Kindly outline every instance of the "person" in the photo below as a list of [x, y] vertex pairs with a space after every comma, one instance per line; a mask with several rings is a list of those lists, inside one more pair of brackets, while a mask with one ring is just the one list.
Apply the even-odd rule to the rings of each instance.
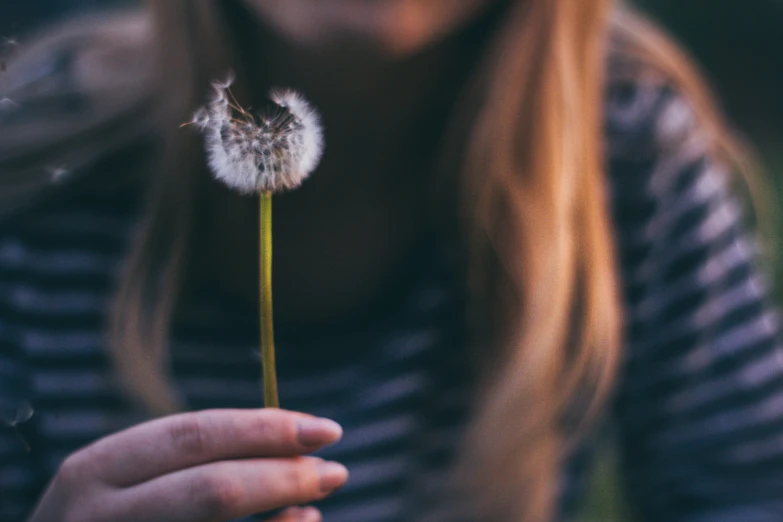
[[[0, 519], [12, 521], [205, 521], [265, 517], [271, 520], [396, 521], [502, 520], [545, 522], [574, 517], [596, 431], [603, 425], [616, 431], [629, 497], [642, 520], [769, 522], [783, 517], [783, 367], [778, 320], [736, 183], [741, 151], [684, 55], [646, 20], [610, 0], [291, 0], [149, 1], [144, 9], [68, 24], [18, 53], [2, 78], [0, 125], [0, 303], [0, 396], [10, 413], [0, 439]], [[237, 196], [210, 177], [199, 132], [182, 126], [211, 95], [210, 84], [231, 73], [237, 103], [259, 111], [271, 86], [291, 87], [303, 93], [322, 115], [327, 149], [319, 168], [301, 188], [275, 197], [275, 299], [281, 409], [260, 409], [257, 301], [257, 198]]]

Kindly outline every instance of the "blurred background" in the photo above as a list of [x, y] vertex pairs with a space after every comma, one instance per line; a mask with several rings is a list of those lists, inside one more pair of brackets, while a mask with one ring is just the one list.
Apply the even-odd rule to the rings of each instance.
[[[732, 121], [759, 147], [773, 149], [783, 136], [783, 29], [783, 0], [628, 0], [646, 12], [668, 29], [695, 57], [719, 94]], [[141, 0], [32, 0], [16, 1], [4, 0], [0, 12], [0, 37], [17, 40], [49, 24], [90, 10], [138, 4]]]
[[[773, 214], [783, 197], [783, 0], [633, 0], [635, 4], [666, 28], [693, 56], [717, 93], [730, 120], [738, 131], [754, 146], [764, 168], [764, 174], [773, 195]], [[64, 18], [96, 9], [137, 4], [139, 0], [30, 0], [18, 1], [2, 0], [0, 11], [0, 42], [6, 52], [18, 41], [21, 45], [30, 34]], [[582, 520], [589, 522], [633, 521], [633, 516], [626, 510], [622, 495], [622, 477], [617, 473], [616, 458], [609, 448], [612, 444], [605, 444], [597, 459], [590, 492], [587, 496]], [[783, 229], [783, 222], [777, 221], [773, 227], [772, 244], [781, 245], [780, 233]], [[774, 266], [777, 275], [779, 297], [782, 297], [783, 263], [777, 261]], [[783, 252], [777, 252], [778, 258], [783, 260]]]

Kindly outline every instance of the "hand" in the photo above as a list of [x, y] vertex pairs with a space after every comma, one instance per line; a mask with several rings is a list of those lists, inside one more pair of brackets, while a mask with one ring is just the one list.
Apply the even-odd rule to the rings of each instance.
[[[343, 431], [335, 422], [298, 413], [275, 409], [257, 410], [213, 410], [175, 415], [145, 423], [107, 437], [73, 454], [65, 460], [44, 494], [29, 522], [206, 522], [231, 520], [274, 509], [308, 503], [323, 498], [344, 484], [347, 479], [347, 471], [342, 465], [303, 455], [339, 440]], [[319, 521], [321, 516], [314, 508], [285, 510], [275, 521]]]

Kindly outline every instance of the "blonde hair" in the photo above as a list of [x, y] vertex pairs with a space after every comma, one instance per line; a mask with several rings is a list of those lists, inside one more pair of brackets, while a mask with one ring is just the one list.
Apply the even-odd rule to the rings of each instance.
[[[528, 522], [546, 522], [555, 518], [559, 474], [565, 454], [603, 411], [613, 388], [620, 358], [622, 316], [603, 156], [603, 113], [608, 55], [626, 65], [617, 74], [637, 74], [639, 69], [655, 69], [688, 99], [711, 138], [716, 152], [731, 161], [743, 156], [715, 110], [711, 97], [685, 56], [652, 25], [610, 0], [508, 0], [506, 12], [465, 95], [467, 109], [455, 120], [448, 151], [465, 150], [456, 160], [460, 168], [458, 196], [475, 332], [475, 350], [483, 364], [480, 384], [454, 475], [468, 494], [477, 519]], [[188, 257], [198, 181], [192, 177], [205, 169], [194, 134], [176, 131], [204, 99], [210, 80], [221, 77], [230, 66], [241, 66], [226, 33], [225, 23], [213, 0], [149, 0], [160, 66], [154, 90], [159, 98], [153, 114], [164, 146], [157, 176], [150, 183], [148, 205], [115, 302], [111, 326], [111, 350], [119, 372], [132, 395], [155, 414], [173, 413], [183, 407], [166, 372], [168, 330]]]

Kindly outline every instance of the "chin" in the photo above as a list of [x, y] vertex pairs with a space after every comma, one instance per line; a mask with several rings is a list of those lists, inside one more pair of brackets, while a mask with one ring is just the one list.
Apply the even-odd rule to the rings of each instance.
[[402, 57], [413, 54], [442, 39], [468, 21], [493, 0], [251, 0], [247, 0], [269, 26], [292, 43], [323, 50], [352, 48], [361, 52], [370, 52], [393, 57]]
[[401, 58], [415, 54], [440, 40], [440, 35], [409, 26], [397, 25], [391, 25], [387, 27], [343, 27], [330, 34], [323, 35], [319, 40], [310, 42], [312, 46], [339, 51], [346, 51], [350, 53], [356, 53], [371, 54], [392, 59]]

